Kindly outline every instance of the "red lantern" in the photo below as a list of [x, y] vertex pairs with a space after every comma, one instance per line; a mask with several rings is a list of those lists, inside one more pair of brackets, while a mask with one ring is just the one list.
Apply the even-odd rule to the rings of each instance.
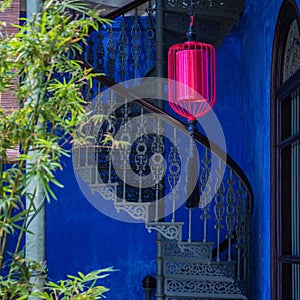
[[184, 42], [186, 43], [173, 45], [170, 49], [168, 55], [168, 77], [171, 81], [169, 83], [169, 102], [172, 109], [180, 115], [192, 121], [210, 111], [216, 100], [216, 56], [214, 47], [212, 45], [193, 41]]

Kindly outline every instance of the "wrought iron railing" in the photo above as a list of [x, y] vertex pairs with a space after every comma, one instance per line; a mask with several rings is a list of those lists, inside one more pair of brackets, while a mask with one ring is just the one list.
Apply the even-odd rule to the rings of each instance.
[[[104, 75], [95, 78], [104, 85], [110, 86], [109, 99], [101, 102], [101, 111], [109, 114], [108, 119], [98, 128], [91, 127], [85, 130], [86, 135], [95, 135], [94, 146], [80, 149], [74, 152], [74, 160], [78, 162], [77, 171], [88, 185], [93, 193], [100, 194], [104, 199], [113, 201], [116, 211], [126, 211], [134, 220], [143, 221], [149, 231], [156, 230], [167, 240], [176, 240], [176, 242], [162, 242], [164, 264], [171, 257], [180, 257], [181, 252], [187, 260], [191, 253], [196, 253], [189, 266], [183, 264], [183, 268], [191, 268], [198, 259], [211, 265], [216, 272], [213, 276], [217, 281], [217, 274], [237, 280], [241, 294], [245, 293], [248, 278], [248, 273], [252, 200], [252, 190], [246, 177], [238, 166], [223, 150], [198, 132], [195, 136], [199, 157], [199, 188], [201, 192], [198, 209], [180, 209], [179, 206], [184, 204], [185, 193], [180, 193], [186, 185], [187, 147], [190, 137], [186, 126], [146, 100], [138, 97], [124, 87], [116, 84]], [[113, 149], [111, 144], [102, 144], [106, 134], [117, 136], [122, 140], [126, 140], [131, 146], [118, 149]], [[152, 173], [151, 185], [145, 188], [144, 182]], [[163, 277], [168, 278], [171, 273], [164, 273]], [[233, 290], [233, 296], [239, 294], [238, 290]], [[212, 160], [217, 161], [217, 167], [213, 165]], [[164, 270], [170, 270], [171, 266], [165, 266]], [[230, 295], [231, 286], [225, 294]], [[132, 123], [135, 118], [139, 118], [137, 123]], [[216, 287], [216, 282], [211, 281], [211, 285]], [[105, 92], [101, 93], [101, 97], [105, 98]], [[174, 283], [170, 281], [169, 290]], [[217, 174], [210, 178], [211, 173]], [[166, 254], [170, 250], [172, 254]]]
[[[121, 17], [114, 11], [113, 16], [118, 19], [112, 28], [104, 28], [98, 32], [93, 32], [82, 59], [83, 67], [95, 67], [94, 72], [105, 72], [107, 76], [96, 75], [93, 86], [87, 86], [84, 93], [91, 103], [92, 110], [108, 116], [99, 124], [88, 124], [83, 127], [83, 134], [93, 137], [91, 143], [74, 149], [73, 158], [76, 171], [93, 195], [100, 195], [106, 204], [110, 201], [117, 212], [126, 212], [135, 222], [145, 222], [148, 231], [154, 230], [158, 232], [156, 299], [173, 299], [177, 297], [204, 297], [245, 299], [247, 294], [250, 238], [253, 201], [252, 189], [243, 171], [223, 149], [199, 132], [195, 133], [194, 140], [198, 153], [199, 177], [198, 184], [200, 193], [197, 208], [184, 208], [187, 197], [188, 161], [188, 150], [191, 139], [187, 125], [166, 112], [168, 105], [161, 105], [161, 100], [166, 82], [162, 78], [137, 80], [144, 75], [155, 65], [155, 13], [152, 8], [154, 4], [149, 0], [146, 13], [143, 17], [138, 8], [128, 4], [133, 13], [126, 17], [124, 10]], [[111, 136], [126, 142], [123, 147], [115, 148]], [[134, 77], [135, 81], [123, 82]], [[140, 5], [144, 5], [144, 1], [136, 1]], [[156, 87], [160, 88], [158, 97]]]
[[115, 10], [103, 16], [114, 21], [111, 26], [103, 26], [97, 31], [91, 31], [86, 45], [83, 45], [84, 56], [85, 60], [91, 64], [99, 72], [103, 72], [110, 78], [118, 82], [123, 82], [123, 81], [143, 76], [151, 70], [155, 63], [155, 13], [153, 8], [154, 4], [153, 0], [138, 0], [132, 2], [121, 8]]

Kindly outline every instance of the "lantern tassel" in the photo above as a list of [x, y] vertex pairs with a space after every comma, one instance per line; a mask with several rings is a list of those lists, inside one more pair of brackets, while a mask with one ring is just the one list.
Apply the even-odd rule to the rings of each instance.
[[[187, 166], [187, 191], [189, 194], [191, 190], [192, 192], [186, 201], [185, 206], [187, 208], [197, 208], [199, 204], [200, 197], [199, 188], [199, 180], [198, 165], [197, 152], [196, 147], [193, 140], [194, 127], [194, 122], [196, 121], [192, 121], [193, 123], [190, 127], [192, 127], [192, 134], [190, 140], [189, 156]], [[196, 184], [197, 185], [194, 185], [195, 181], [195, 177], [197, 179]]]

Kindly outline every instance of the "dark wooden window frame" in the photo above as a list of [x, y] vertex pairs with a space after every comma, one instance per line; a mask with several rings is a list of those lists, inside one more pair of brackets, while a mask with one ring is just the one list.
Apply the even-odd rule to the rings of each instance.
[[[270, 201], [271, 205], [271, 299], [274, 300], [280, 299], [281, 292], [279, 282], [280, 278], [279, 263], [295, 263], [294, 258], [286, 255], [280, 255], [280, 246], [281, 229], [279, 225], [281, 212], [280, 201], [280, 184], [278, 179], [280, 174], [279, 159], [279, 149], [278, 145], [279, 137], [279, 127], [280, 117], [277, 108], [279, 102], [289, 96], [296, 86], [300, 86], [300, 69], [286, 81], [283, 84], [283, 76], [284, 54], [287, 38], [288, 31], [293, 20], [297, 19], [299, 25], [300, 24], [299, 13], [296, 2], [293, 0], [284, 0], [281, 6], [276, 27], [273, 46], [271, 82], [271, 134], [270, 132], [271, 140], [271, 197]], [[284, 141], [289, 143], [292, 141]]]

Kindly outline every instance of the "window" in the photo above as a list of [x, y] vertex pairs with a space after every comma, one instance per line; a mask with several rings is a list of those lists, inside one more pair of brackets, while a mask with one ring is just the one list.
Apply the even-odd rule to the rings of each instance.
[[272, 78], [271, 113], [271, 193], [271, 233], [272, 261], [271, 265], [272, 283], [272, 299], [293, 300], [300, 299], [300, 63], [299, 14], [295, 0], [285, 0], [281, 6], [275, 34], [273, 49]]

